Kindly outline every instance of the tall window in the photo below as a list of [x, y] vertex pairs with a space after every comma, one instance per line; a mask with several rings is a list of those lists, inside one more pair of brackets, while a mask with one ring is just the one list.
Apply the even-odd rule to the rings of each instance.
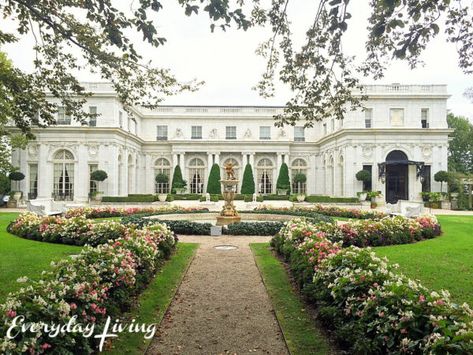
[[89, 122], [89, 126], [91, 126], [95, 127], [97, 123], [97, 106], [89, 106], [89, 113], [95, 116], [90, 117]]
[[123, 128], [123, 112], [121, 111], [119, 111], [119, 127], [122, 128]]
[[294, 193], [299, 194], [306, 193], [306, 182], [297, 182], [295, 181], [296, 175], [301, 174], [303, 174], [307, 179], [307, 166], [306, 162], [302, 159], [298, 158], [293, 161], [291, 167], [292, 184], [292, 188]]
[[158, 125], [157, 128], [157, 140], [167, 140], [168, 138], [168, 126], [166, 125]]
[[273, 172], [273, 165], [270, 159], [264, 158], [258, 162], [257, 167], [257, 180], [258, 186], [257, 186], [259, 194], [271, 194], [272, 190]]
[[189, 173], [190, 189], [190, 193], [198, 194], [203, 193], [204, 189], [204, 185], [205, 181], [204, 182], [205, 164], [201, 159], [197, 158], [192, 158], [189, 163]]
[[37, 198], [38, 188], [38, 164], [30, 164], [29, 167], [29, 192], [28, 199], [35, 199]]
[[372, 128], [372, 121], [373, 109], [369, 108], [365, 110], [365, 128]]
[[429, 128], [429, 110], [428, 108], [424, 108], [422, 109], [421, 110], [421, 127], [424, 128]]
[[263, 140], [270, 140], [271, 138], [271, 127], [269, 126], [260, 126], [260, 139]]
[[98, 170], [98, 164], [89, 164], [89, 194], [91, 194], [97, 192], [98, 190], [97, 186], [98, 182], [96, 181], [90, 180], [90, 177], [92, 173], [93, 172], [97, 170]]
[[191, 129], [191, 139], [202, 139], [202, 126], [192, 126]]
[[305, 130], [303, 126], [295, 126], [294, 129], [294, 141], [297, 142], [304, 142], [305, 140]]
[[71, 152], [67, 150], [59, 150], [54, 156], [54, 163], [53, 186], [53, 198], [56, 200], [73, 200], [74, 176], [74, 158]]
[[422, 192], [431, 192], [431, 166], [429, 165], [425, 165], [424, 167], [422, 185]]
[[60, 125], [70, 125], [71, 123], [71, 115], [66, 112], [64, 107], [60, 107], [58, 108], [57, 117], [57, 124]]
[[[363, 184], [363, 191], [371, 191], [372, 189], [372, 182], [371, 180], [369, 181], [364, 181]], [[361, 169], [368, 171], [372, 176], [372, 165], [363, 165], [363, 168]]]
[[390, 122], [392, 126], [403, 126], [404, 124], [404, 109], [400, 108], [391, 108], [390, 111]]
[[226, 139], [236, 139], [236, 126], [226, 126]]
[[168, 183], [157, 183], [155, 178], [155, 191], [157, 193], [169, 193], [170, 189], [171, 177], [171, 166], [169, 160], [168, 160], [164, 158], [159, 158], [155, 161], [154, 170], [155, 173], [154, 177], [155, 177], [159, 174], [162, 174], [166, 176], [167, 176]]

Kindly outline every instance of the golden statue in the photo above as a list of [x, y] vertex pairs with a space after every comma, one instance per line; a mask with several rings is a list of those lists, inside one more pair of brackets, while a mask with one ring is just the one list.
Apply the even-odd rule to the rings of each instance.
[[230, 162], [229, 162], [224, 165], [224, 168], [227, 176], [226, 177], [227, 180], [236, 180], [236, 178], [234, 172], [234, 165]]

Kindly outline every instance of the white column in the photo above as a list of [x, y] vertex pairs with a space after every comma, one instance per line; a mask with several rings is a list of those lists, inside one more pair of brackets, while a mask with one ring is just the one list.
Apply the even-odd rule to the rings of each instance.
[[208, 167], [208, 173], [210, 173], [211, 168], [213, 164], [213, 153], [207, 153], [208, 155], [208, 159], [207, 163]]
[[255, 153], [249, 153], [249, 163], [252, 167], [253, 171], [254, 174], [255, 170]]
[[220, 153], [218, 152], [216, 153], [215, 154], [215, 163], [219, 165], [220, 167]]
[[280, 173], [279, 172], [279, 170], [282, 164], [282, 153], [277, 153], [277, 157], [276, 168], [277, 173], [276, 174]]
[[52, 198], [53, 181], [53, 166], [48, 160], [48, 146], [44, 144], [40, 144], [39, 148], [38, 157], [38, 198]]
[[146, 154], [145, 157], [145, 175], [144, 173], [145, 179], [145, 193], [149, 194], [153, 194], [154, 192], [154, 181], [153, 177], [154, 173], [152, 158], [150, 154]]
[[88, 153], [87, 146], [80, 144], [77, 150], [77, 154], [76, 158], [77, 162], [75, 165], [74, 178], [74, 201], [79, 202], [88, 202], [89, 180]]

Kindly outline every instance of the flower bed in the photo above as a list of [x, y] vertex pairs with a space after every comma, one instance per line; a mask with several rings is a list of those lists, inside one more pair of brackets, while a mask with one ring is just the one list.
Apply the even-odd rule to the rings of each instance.
[[68, 218], [82, 216], [88, 218], [100, 218], [121, 217], [139, 214], [144, 215], [162, 214], [171, 213], [197, 213], [208, 212], [208, 208], [184, 208], [176, 206], [148, 207], [141, 207], [119, 208], [112, 207], [106, 206], [108, 207], [83, 207], [70, 209], [65, 213], [65, 217]]
[[[25, 287], [10, 295], [4, 304], [0, 306], [0, 334], [5, 337], [0, 339], [0, 353], [24, 353], [39, 354], [47, 351], [59, 354], [89, 354], [96, 350], [96, 339], [83, 337], [82, 333], [70, 332], [51, 337], [43, 333], [19, 332], [15, 339], [8, 339], [5, 335], [17, 314], [25, 316], [25, 321], [31, 323], [47, 322], [61, 325], [67, 323], [71, 317], [77, 317], [77, 323], [85, 329], [86, 324], [97, 324], [96, 333], [102, 329], [107, 316], [115, 318], [130, 308], [134, 297], [147, 285], [156, 272], [161, 260], [169, 256], [176, 243], [173, 233], [164, 226], [159, 224], [142, 229], [124, 228], [122, 236], [95, 247], [87, 246], [75, 257], [62, 260], [54, 265], [51, 271], [43, 274], [41, 280], [31, 282]], [[28, 218], [24, 221], [36, 227], [36, 222]]]
[[[444, 292], [440, 295], [427, 289], [418, 283], [395, 272], [396, 267], [388, 263], [386, 259], [379, 259], [370, 248], [361, 249], [354, 246], [342, 248], [342, 241], [337, 236], [338, 242], [331, 241], [332, 232], [320, 226], [297, 219], [287, 223], [271, 241], [272, 246], [289, 262], [291, 271], [308, 299], [317, 305], [319, 318], [327, 328], [332, 330], [341, 347], [351, 353], [375, 354], [384, 353], [448, 353], [465, 354], [473, 352], [473, 313], [467, 305], [459, 306], [451, 303], [448, 293]], [[432, 223], [431, 218], [425, 217], [420, 223]]]
[[298, 213], [302, 215], [306, 213], [313, 213], [321, 215], [336, 217], [340, 217], [362, 219], [376, 219], [374, 220], [382, 219], [388, 215], [380, 211], [372, 210], [364, 210], [353, 208], [347, 208], [332, 206], [325, 206], [318, 204], [314, 206], [308, 207], [275, 208], [267, 206], [262, 206], [255, 208], [255, 212], [273, 213], [288, 214], [294, 214]]

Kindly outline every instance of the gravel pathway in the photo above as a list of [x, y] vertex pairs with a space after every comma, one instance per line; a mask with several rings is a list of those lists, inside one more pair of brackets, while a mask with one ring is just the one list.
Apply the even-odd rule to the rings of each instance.
[[[201, 245], [171, 305], [162, 322], [155, 338], [146, 354], [288, 354], [287, 348], [249, 246], [250, 242], [265, 242], [270, 239], [266, 237], [204, 237], [183, 236], [179, 239], [184, 242], [196, 242]], [[215, 245], [237, 245], [237, 250], [216, 250]]]

